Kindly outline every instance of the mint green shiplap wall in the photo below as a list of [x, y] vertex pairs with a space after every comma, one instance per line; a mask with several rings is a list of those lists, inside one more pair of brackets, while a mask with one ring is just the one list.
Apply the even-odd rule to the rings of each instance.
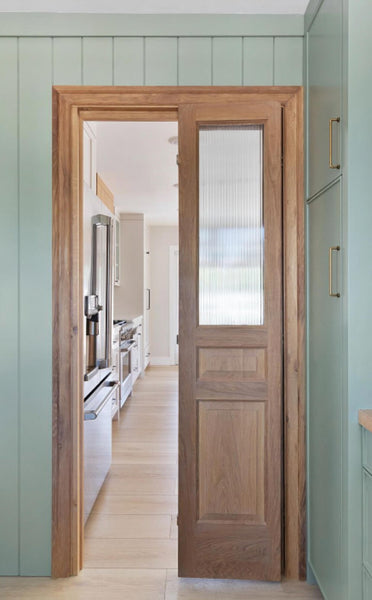
[[19, 346], [19, 322], [18, 289], [19, 239], [18, 224], [19, 214], [18, 177], [18, 117], [17, 100], [18, 96], [17, 83], [18, 44], [16, 39], [0, 39], [0, 112], [1, 116], [0, 141], [1, 216], [0, 223], [1, 266], [0, 293], [0, 328], [1, 332], [0, 353], [1, 385], [0, 400], [0, 556], [1, 573], [18, 574], [19, 536], [19, 514], [18, 477], [19, 471], [18, 454], [19, 380], [18, 352]]
[[[72, 36], [59, 32], [58, 36], [40, 35], [27, 31], [26, 37], [17, 37], [18, 16], [13, 22], [8, 15], [7, 28], [12, 37], [7, 37], [0, 25], [0, 130], [0, 171], [2, 210], [0, 222], [1, 266], [1, 331], [0, 360], [2, 380], [0, 434], [0, 575], [50, 575], [51, 531], [51, 384], [52, 380], [51, 237], [51, 93], [53, 85], [302, 85], [302, 58], [303, 38], [298, 22], [285, 33], [285, 21], [279, 18], [277, 27], [279, 35], [275, 35], [275, 22], [272, 18], [256, 20], [258, 35], [235, 35], [231, 19], [226, 21], [226, 35], [200, 35], [200, 23], [192, 21], [186, 35], [176, 36], [164, 25], [157, 19], [156, 34], [151, 35], [149, 21], [145, 19], [147, 37], [142, 36], [139, 24], [131, 36], [90, 35], [85, 37], [78, 35], [75, 17], [70, 17]], [[31, 16], [30, 23], [40, 23], [44, 31], [48, 31], [47, 20], [39, 21]], [[50, 17], [51, 31], [56, 28], [56, 16]], [[67, 33], [68, 18], [64, 15], [61, 19]], [[116, 32], [119, 24], [112, 19], [112, 30]], [[180, 30], [184, 26], [180, 17], [178, 22]], [[28, 23], [23, 19], [20, 32]], [[265, 36], [265, 22], [269, 34]], [[104, 26], [109, 29], [107, 17]]]

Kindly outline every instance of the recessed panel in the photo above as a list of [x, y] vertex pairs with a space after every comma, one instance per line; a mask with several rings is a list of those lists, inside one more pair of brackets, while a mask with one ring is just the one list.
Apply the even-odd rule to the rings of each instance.
[[264, 418], [265, 404], [257, 402], [212, 402], [204, 401], [199, 403], [199, 520], [207, 521], [216, 520], [228, 522], [264, 523]]
[[241, 381], [258, 382], [266, 380], [266, 350], [263, 348], [200, 348], [198, 358], [198, 376], [201, 381], [214, 381], [218, 382], [231, 381]]

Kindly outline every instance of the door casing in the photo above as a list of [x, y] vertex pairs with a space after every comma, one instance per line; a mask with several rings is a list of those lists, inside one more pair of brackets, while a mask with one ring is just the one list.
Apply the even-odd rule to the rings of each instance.
[[82, 406], [83, 358], [82, 269], [83, 265], [82, 234], [82, 121], [177, 121], [179, 105], [190, 103], [215, 103], [244, 102], [250, 99], [280, 101], [283, 111], [283, 289], [284, 311], [283, 331], [284, 433], [284, 510], [283, 517], [284, 557], [283, 574], [289, 579], [304, 579], [306, 575], [306, 498], [305, 391], [304, 201], [303, 182], [304, 159], [303, 122], [303, 89], [297, 86], [287, 87], [106, 87], [58, 86], [53, 88], [53, 397], [52, 577], [76, 576], [82, 567], [83, 547], [83, 499]]

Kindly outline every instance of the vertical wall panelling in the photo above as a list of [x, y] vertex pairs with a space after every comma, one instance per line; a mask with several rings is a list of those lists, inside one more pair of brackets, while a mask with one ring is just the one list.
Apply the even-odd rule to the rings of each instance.
[[302, 85], [303, 79], [303, 38], [301, 37], [274, 38], [274, 85]]
[[[51, 437], [52, 411], [51, 214], [52, 210], [51, 153], [51, 85], [248, 85], [272, 85], [274, 81], [274, 50], [273, 35], [283, 33], [282, 27], [270, 25], [267, 38], [262, 27], [255, 36], [242, 38], [241, 26], [237, 34], [229, 24], [227, 32], [211, 29], [204, 35], [199, 21], [188, 30], [177, 28], [178, 37], [166, 37], [171, 30], [167, 19], [161, 29], [149, 25], [144, 39], [140, 26], [127, 37], [111, 37], [111, 28], [84, 37], [74, 17], [71, 21], [71, 37], [67, 27], [62, 31], [50, 21], [43, 37], [26, 28], [27, 38], [0, 37], [0, 106], [1, 110], [0, 173], [4, 203], [0, 228], [0, 239], [3, 246], [2, 281], [7, 284], [0, 289], [0, 300], [3, 308], [1, 325], [2, 351], [0, 362], [4, 374], [1, 399], [6, 405], [0, 420], [0, 543], [0, 574], [45, 575], [50, 574], [51, 544]], [[300, 37], [276, 37], [275, 42], [275, 84], [302, 84]], [[48, 37], [54, 26], [56, 38]], [[20, 103], [17, 107], [18, 80]]]
[[145, 39], [145, 85], [177, 85], [178, 74], [177, 73], [177, 38], [154, 37], [150, 37]]
[[52, 402], [51, 376], [52, 362], [51, 259], [51, 116], [52, 64], [52, 42], [50, 38], [24, 38], [19, 40], [19, 74], [20, 96], [19, 118], [20, 136], [20, 356], [20, 575], [46, 575], [50, 574], [51, 534], [51, 436]]
[[273, 85], [274, 81], [274, 41], [272, 37], [246, 37], [243, 41], [243, 85]]
[[114, 85], [142, 85], [145, 83], [144, 78], [144, 38], [140, 37], [122, 38], [114, 38]]
[[212, 42], [211, 38], [184, 37], [179, 39], [179, 85], [212, 85], [211, 71], [212, 59]]
[[53, 85], [81, 85], [82, 81], [82, 42], [81, 38], [76, 37], [58, 37], [53, 39]]
[[221, 38], [217, 37], [212, 39], [212, 81], [213, 85], [242, 85], [242, 38], [238, 37], [225, 37]]
[[18, 376], [18, 260], [18, 180], [17, 176], [18, 162], [17, 59], [17, 38], [1, 38], [0, 43], [0, 131], [0, 177], [2, 193], [0, 228], [1, 259], [0, 312], [1, 341], [0, 348], [0, 363], [2, 387], [0, 397], [1, 416], [0, 421], [0, 561], [0, 575], [18, 575], [18, 538], [19, 500], [18, 477], [19, 448], [18, 425], [19, 397]]
[[110, 37], [89, 37], [83, 39], [83, 85], [112, 85], [113, 81], [113, 39]]

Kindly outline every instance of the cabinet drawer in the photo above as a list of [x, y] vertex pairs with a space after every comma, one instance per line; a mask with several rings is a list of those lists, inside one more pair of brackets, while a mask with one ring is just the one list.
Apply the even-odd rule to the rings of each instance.
[[[363, 468], [363, 563], [372, 574], [372, 476]], [[372, 599], [372, 595], [368, 597]]]
[[372, 578], [366, 569], [363, 569], [363, 600], [370, 600], [372, 597]]
[[363, 467], [369, 471], [372, 475], [372, 433], [367, 430], [363, 427], [362, 430], [362, 453]]
[[[309, 178], [307, 194], [310, 198], [339, 176], [340, 169], [332, 169], [329, 165], [329, 144], [330, 140], [329, 129], [330, 120], [341, 116], [342, 80], [342, 3], [338, 0], [324, 0], [322, 5], [309, 31], [307, 40], [308, 46], [308, 99], [309, 121]], [[340, 164], [342, 169], [341, 144], [342, 138], [341, 133], [342, 123], [332, 122], [332, 161], [335, 165]]]

